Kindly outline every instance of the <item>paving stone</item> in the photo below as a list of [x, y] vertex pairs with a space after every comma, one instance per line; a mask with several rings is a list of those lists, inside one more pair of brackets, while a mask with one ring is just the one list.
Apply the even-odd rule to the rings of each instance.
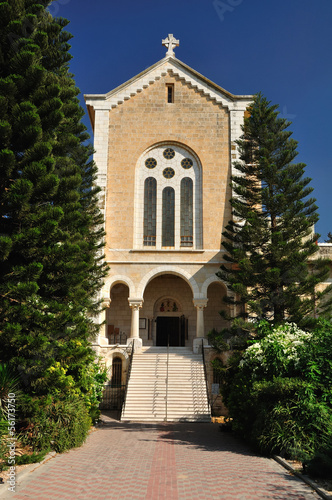
[[229, 434], [220, 433], [218, 424], [195, 423], [169, 424], [127, 424], [111, 421], [90, 434], [86, 442], [82, 447], [54, 457], [33, 471], [18, 478], [15, 494], [6, 490], [6, 485], [0, 486], [0, 499], [21, 500], [113, 500], [218, 500], [314, 500], [320, 497], [306, 485], [291, 475], [272, 459], [258, 456], [251, 452], [246, 445]]

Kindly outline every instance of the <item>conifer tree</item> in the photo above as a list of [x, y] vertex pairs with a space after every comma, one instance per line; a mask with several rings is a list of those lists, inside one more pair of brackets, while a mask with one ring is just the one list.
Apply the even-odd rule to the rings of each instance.
[[88, 137], [85, 126], [80, 122], [83, 115], [77, 96], [79, 92], [69, 71], [71, 35], [63, 29], [69, 22], [61, 18], [55, 19], [46, 11], [49, 1], [19, 0], [0, 2], [0, 188], [1, 192], [0, 215], [0, 358], [19, 370], [28, 390], [39, 394], [47, 392], [52, 387], [64, 391], [67, 383], [82, 387], [83, 368], [95, 359], [88, 342], [96, 333], [98, 326], [92, 319], [100, 307], [96, 297], [106, 271], [102, 256], [102, 220], [98, 205], [98, 190], [94, 185], [96, 170], [91, 158], [91, 146], [84, 144]]
[[[309, 185], [311, 179], [303, 177], [305, 164], [292, 162], [297, 155], [297, 142], [291, 138], [291, 133], [288, 129], [290, 122], [278, 116], [277, 105], [272, 105], [259, 93], [254, 99], [244, 123], [242, 137], [237, 143], [240, 154], [240, 161], [236, 163], [237, 175], [232, 176], [232, 184], [233, 196], [231, 200], [233, 218], [228, 224], [224, 233], [223, 245], [227, 252], [224, 257], [226, 264], [222, 266], [218, 276], [227, 282], [232, 294], [225, 301], [236, 306], [237, 317], [248, 321], [264, 319], [271, 322], [280, 323], [286, 319], [301, 324], [309, 324], [312, 317], [321, 313], [331, 305], [322, 301], [324, 293], [317, 291], [317, 285], [328, 276], [328, 261], [315, 258], [318, 250], [317, 242], [319, 235], [315, 234], [313, 228], [318, 219], [317, 209], [314, 199], [310, 197], [312, 189]], [[237, 325], [243, 324], [239, 318], [232, 324]]]
[[328, 239], [324, 241], [327, 243], [332, 243], [332, 232], [328, 232], [328, 236], [327, 234]]

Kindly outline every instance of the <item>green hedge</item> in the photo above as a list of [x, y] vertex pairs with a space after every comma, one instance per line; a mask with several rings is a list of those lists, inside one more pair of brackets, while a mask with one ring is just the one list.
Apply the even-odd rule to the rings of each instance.
[[22, 398], [20, 411], [23, 422], [21, 433], [22, 437], [21, 441], [33, 447], [34, 450], [40, 450], [51, 449], [58, 452], [62, 452], [71, 448], [80, 446], [84, 443], [91, 425], [91, 419], [83, 398], [74, 394], [69, 395], [57, 396], [50, 395], [35, 397], [25, 396]]

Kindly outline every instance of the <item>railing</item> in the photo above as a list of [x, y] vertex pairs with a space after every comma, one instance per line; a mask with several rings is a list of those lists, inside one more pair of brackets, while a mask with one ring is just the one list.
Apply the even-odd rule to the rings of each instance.
[[125, 345], [127, 342], [127, 337], [126, 333], [122, 332], [118, 333], [113, 333], [108, 335], [109, 343], [111, 345], [116, 344]]
[[134, 340], [131, 344], [131, 351], [128, 368], [125, 387], [123, 403], [122, 408], [122, 413], [125, 407], [127, 394], [127, 393], [129, 381], [131, 373], [132, 364], [134, 352]]
[[102, 410], [106, 410], [117, 411], [120, 416], [124, 399], [125, 389], [125, 385], [107, 384], [104, 388], [102, 399], [98, 407]]
[[169, 366], [169, 334], [168, 332], [167, 341], [167, 353], [166, 372], [166, 391], [165, 410], [165, 420], [167, 423], [168, 413], [168, 384]]
[[204, 344], [204, 339], [202, 339], [202, 353], [203, 361], [204, 373], [206, 388], [207, 396], [209, 407], [211, 407], [210, 402], [209, 390], [208, 387], [207, 374], [205, 361]]

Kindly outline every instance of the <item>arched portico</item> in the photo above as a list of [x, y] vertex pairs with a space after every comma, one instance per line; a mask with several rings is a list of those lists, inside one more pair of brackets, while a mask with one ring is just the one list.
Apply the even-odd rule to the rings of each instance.
[[215, 283], [216, 283], [225, 289], [226, 296], [227, 294], [228, 296], [228, 289], [225, 283], [219, 279], [216, 275], [213, 274], [208, 278], [205, 280], [201, 288], [201, 294], [206, 297], [207, 295], [207, 291], [210, 284]]
[[103, 288], [103, 296], [106, 300], [110, 295], [111, 290], [114, 285], [121, 283], [128, 286], [129, 291], [129, 295], [134, 296], [135, 294], [135, 285], [133, 281], [129, 276], [125, 275], [113, 275], [115, 276], [111, 276], [106, 279], [105, 284]]
[[169, 343], [172, 346], [190, 346], [195, 335], [196, 321], [196, 316], [193, 304], [193, 292], [190, 282], [178, 273], [161, 272], [157, 272], [147, 283], [144, 289], [144, 300], [140, 315], [143, 329], [139, 329], [144, 345], [154, 345], [165, 346]]
[[199, 287], [194, 277], [190, 273], [179, 267], [170, 265], [166, 265], [162, 266], [157, 266], [144, 276], [141, 280], [137, 288], [137, 296], [143, 297], [144, 291], [148, 283], [154, 278], [160, 275], [167, 274], [172, 274], [177, 276], [181, 278], [188, 283], [191, 289], [194, 296], [199, 296]]
[[[201, 280], [199, 274], [192, 275], [186, 270], [179, 266], [165, 265], [156, 266], [145, 273], [135, 285], [132, 278], [120, 275], [112, 276], [107, 283], [111, 284], [108, 298], [105, 297], [106, 313], [106, 320], [105, 333], [101, 336], [103, 345], [111, 344], [115, 342], [112, 335], [113, 332], [125, 334], [128, 342], [133, 340], [139, 345], [156, 345], [164, 342], [165, 334], [160, 333], [163, 329], [178, 330], [178, 340], [174, 340], [174, 334], [170, 343], [181, 345], [192, 346], [195, 339], [203, 339], [212, 328], [220, 327], [220, 317], [219, 312], [222, 307], [222, 297], [228, 292], [224, 284], [214, 276], [210, 276], [199, 286], [197, 279]], [[177, 307], [171, 311], [160, 310], [161, 300], [172, 301]], [[136, 291], [135, 295], [131, 295], [132, 291]]]

